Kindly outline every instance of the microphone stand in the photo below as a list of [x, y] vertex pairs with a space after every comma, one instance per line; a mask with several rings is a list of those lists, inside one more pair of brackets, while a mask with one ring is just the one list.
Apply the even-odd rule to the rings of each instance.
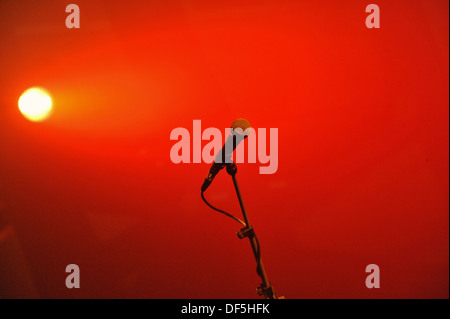
[[264, 295], [265, 299], [279, 299], [274, 291], [272, 286], [267, 276], [262, 260], [261, 260], [259, 243], [256, 237], [255, 232], [249, 221], [248, 217], [242, 198], [236, 177], [237, 169], [236, 163], [232, 162], [226, 164], [226, 168], [227, 172], [232, 178], [233, 182], [239, 202], [242, 212], [246, 226], [236, 233], [240, 239], [247, 237], [249, 239], [253, 252], [255, 258], [257, 263], [257, 274], [261, 277], [262, 281], [261, 285], [257, 289], [257, 291], [260, 296]]

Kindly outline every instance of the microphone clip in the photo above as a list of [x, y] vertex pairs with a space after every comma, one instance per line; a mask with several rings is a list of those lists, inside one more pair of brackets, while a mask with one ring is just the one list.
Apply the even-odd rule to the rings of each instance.
[[239, 239], [242, 239], [247, 237], [250, 239], [252, 239], [255, 235], [255, 234], [254, 230], [252, 226], [246, 226], [237, 232], [237, 235]]
[[227, 173], [231, 176], [235, 176], [237, 172], [237, 167], [235, 163], [233, 162], [231, 162], [226, 164], [226, 169]]

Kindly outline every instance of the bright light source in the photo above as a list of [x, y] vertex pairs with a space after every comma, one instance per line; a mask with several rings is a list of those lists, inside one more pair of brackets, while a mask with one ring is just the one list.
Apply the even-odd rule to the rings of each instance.
[[52, 100], [49, 94], [45, 89], [34, 87], [27, 90], [23, 93], [19, 99], [18, 104], [20, 110], [23, 115], [28, 119], [35, 122], [44, 120], [50, 115], [52, 108]]

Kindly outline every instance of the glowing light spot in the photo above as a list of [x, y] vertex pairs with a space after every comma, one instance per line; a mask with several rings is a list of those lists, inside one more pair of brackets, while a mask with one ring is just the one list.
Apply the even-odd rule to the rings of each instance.
[[18, 103], [19, 109], [24, 116], [31, 121], [38, 122], [46, 119], [51, 114], [52, 106], [52, 100], [49, 93], [45, 89], [34, 87], [27, 90], [23, 93], [19, 99]]

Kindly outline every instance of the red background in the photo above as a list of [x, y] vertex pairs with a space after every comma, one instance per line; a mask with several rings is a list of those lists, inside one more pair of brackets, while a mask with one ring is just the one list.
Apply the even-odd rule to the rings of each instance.
[[[192, 119], [202, 119], [202, 127], [228, 128], [235, 118], [246, 117], [255, 128], [279, 128], [279, 169], [274, 175], [259, 175], [258, 164], [239, 164], [238, 178], [250, 219], [258, 234], [268, 275], [279, 294], [291, 298], [449, 298], [449, 1], [377, 1], [381, 11], [381, 29], [367, 29], [365, 23], [367, 1], [155, 1], [75, 1], [81, 9], [81, 29], [67, 29], [65, 8], [71, 1], [0, 1], [0, 297], [86, 298], [254, 298], [258, 279], [249, 243], [234, 236], [240, 225], [208, 208], [201, 200], [199, 189], [210, 165], [202, 164], [173, 164], [170, 160], [170, 132], [177, 127], [192, 129]], [[18, 111], [17, 101], [24, 90], [35, 85], [45, 87], [53, 95], [54, 113], [46, 122], [28, 122]], [[205, 195], [216, 206], [241, 216], [230, 177], [221, 172]], [[65, 288], [65, 266], [74, 262], [81, 268], [81, 289]], [[375, 262], [381, 269], [381, 289], [367, 289], [365, 267]]]

